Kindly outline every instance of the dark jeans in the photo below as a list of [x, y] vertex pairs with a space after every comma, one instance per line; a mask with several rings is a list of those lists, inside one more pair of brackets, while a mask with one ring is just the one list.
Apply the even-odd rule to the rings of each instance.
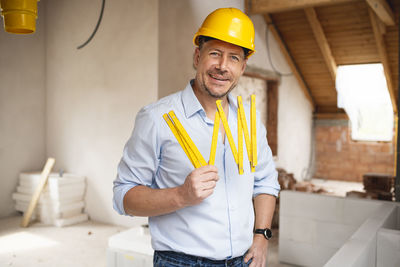
[[251, 264], [251, 260], [247, 263], [244, 262], [244, 257], [242, 256], [230, 259], [222, 260], [213, 260], [201, 257], [194, 256], [170, 251], [155, 251], [153, 259], [153, 266], [158, 267], [247, 267]]

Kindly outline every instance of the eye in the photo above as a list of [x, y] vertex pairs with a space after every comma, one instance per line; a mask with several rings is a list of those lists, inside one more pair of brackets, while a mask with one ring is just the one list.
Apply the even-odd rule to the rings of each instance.
[[240, 58], [238, 56], [234, 55], [231, 56], [231, 57], [233, 61], [238, 62], [240, 61]]
[[220, 53], [216, 51], [211, 51], [210, 54], [212, 56], [219, 56]]

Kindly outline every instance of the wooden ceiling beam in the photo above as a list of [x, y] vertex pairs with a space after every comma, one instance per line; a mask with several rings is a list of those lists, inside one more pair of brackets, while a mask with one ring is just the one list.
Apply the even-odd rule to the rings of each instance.
[[396, 95], [395, 94], [393, 86], [393, 81], [391, 75], [389, 63], [388, 56], [385, 45], [383, 35], [379, 26], [379, 20], [374, 11], [370, 8], [368, 9], [371, 23], [373, 30], [377, 48], [380, 60], [383, 66], [385, 78], [386, 78], [387, 85], [391, 100], [394, 112], [397, 113]]
[[291, 0], [246, 0], [245, 3], [246, 14], [261, 14], [281, 12], [290, 10], [301, 9], [314, 6], [320, 6], [324, 5], [345, 3], [356, 2], [360, 0], [295, 0], [297, 1]]
[[273, 22], [272, 19], [269, 14], [265, 14], [264, 17], [265, 20], [268, 28], [273, 35], [279, 46], [281, 51], [285, 57], [286, 61], [291, 69], [301, 88], [306, 97], [310, 102], [313, 108], [313, 112], [315, 110], [316, 106], [315, 102], [312, 96], [308, 87], [305, 82], [292, 57], [286, 45], [281, 37], [277, 28]]
[[349, 118], [347, 114], [343, 112], [334, 112], [330, 113], [314, 113], [313, 118], [319, 120], [349, 120]]
[[318, 19], [315, 9], [311, 7], [312, 8], [308, 8], [304, 9], [307, 19], [313, 32], [315, 38], [323, 56], [333, 81], [334, 83], [336, 79], [336, 77], [337, 65], [333, 56], [332, 53], [330, 46], [327, 40], [324, 32], [320, 22]]
[[380, 20], [386, 25], [391, 26], [395, 25], [395, 21], [393, 12], [388, 4], [385, 0], [366, 0], [367, 3], [375, 13]]

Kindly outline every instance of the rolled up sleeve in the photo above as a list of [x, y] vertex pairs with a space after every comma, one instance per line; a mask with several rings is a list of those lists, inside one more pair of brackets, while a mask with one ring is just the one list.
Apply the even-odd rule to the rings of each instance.
[[124, 147], [123, 154], [118, 166], [117, 172], [117, 176], [113, 183], [113, 207], [120, 215], [126, 215], [123, 203], [125, 194], [132, 188], [138, 185], [152, 186], [159, 161], [159, 152], [157, 140], [157, 125], [150, 111], [145, 108], [139, 111], [136, 117], [134, 128], [131, 136]]

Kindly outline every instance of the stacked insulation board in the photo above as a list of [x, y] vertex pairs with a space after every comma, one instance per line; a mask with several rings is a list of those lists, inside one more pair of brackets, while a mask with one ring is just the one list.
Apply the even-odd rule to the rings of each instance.
[[[47, 184], [41, 194], [36, 208], [32, 216], [32, 219], [37, 220], [44, 224], [53, 225], [60, 227], [82, 222], [88, 220], [88, 215], [83, 212], [84, 206], [85, 182], [85, 177], [78, 176], [66, 173], [62, 175], [55, 173], [50, 173]], [[40, 180], [41, 175], [38, 171], [37, 173], [20, 173], [19, 182], [16, 192], [12, 196], [16, 203], [15, 207], [17, 211], [26, 212], [27, 209], [37, 186]]]

